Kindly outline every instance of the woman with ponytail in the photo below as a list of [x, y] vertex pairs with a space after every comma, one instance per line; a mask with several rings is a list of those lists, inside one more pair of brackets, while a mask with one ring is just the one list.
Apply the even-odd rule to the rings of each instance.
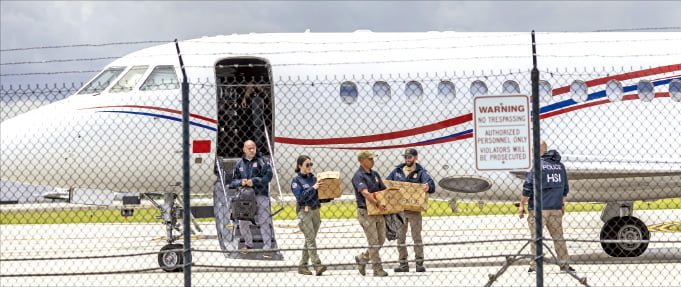
[[[311, 171], [313, 165], [310, 156], [302, 155], [298, 157], [295, 171], [298, 175], [292, 179], [291, 188], [297, 200], [296, 212], [299, 226], [305, 237], [305, 242], [302, 256], [298, 270], [298, 273], [305, 275], [312, 275], [312, 273], [308, 268], [308, 262], [311, 258], [316, 275], [320, 277], [327, 267], [321, 264], [321, 261], [317, 253], [316, 238], [321, 222], [320, 210], [321, 203], [317, 191], [322, 184]], [[328, 203], [328, 200], [323, 201]]]

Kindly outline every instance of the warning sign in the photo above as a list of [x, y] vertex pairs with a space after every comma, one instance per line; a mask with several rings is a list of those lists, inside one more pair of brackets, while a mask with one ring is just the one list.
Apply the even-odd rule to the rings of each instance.
[[476, 166], [477, 170], [501, 170], [524, 169], [530, 168], [530, 158], [529, 99], [527, 95], [502, 95], [498, 96], [479, 96], [474, 99], [474, 110], [473, 114], [474, 128]]

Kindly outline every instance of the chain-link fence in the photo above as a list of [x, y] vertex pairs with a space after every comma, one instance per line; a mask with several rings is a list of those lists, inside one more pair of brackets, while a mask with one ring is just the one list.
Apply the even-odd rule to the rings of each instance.
[[[537, 256], [530, 247], [531, 238], [527, 217], [519, 218], [519, 207], [527, 170], [477, 171], [472, 111], [475, 95], [531, 94], [530, 71], [478, 73], [474, 76], [448, 75], [366, 75], [362, 77], [271, 79], [267, 70], [241, 66], [241, 77], [217, 73], [215, 78], [190, 82], [191, 192], [191, 283], [195, 285], [380, 285], [525, 286], [537, 284], [529, 263]], [[177, 84], [164, 84], [152, 89], [85, 92], [64, 98], [77, 91], [75, 86], [2, 87], [2, 187], [0, 281], [4, 285], [180, 285], [187, 282], [181, 273], [184, 262], [183, 229], [182, 188], [181, 93]], [[585, 72], [541, 71], [539, 86], [541, 139], [561, 156], [570, 184], [559, 236], [544, 229], [543, 284], [567, 286], [621, 286], [678, 285], [681, 257], [681, 166], [679, 124], [681, 101], [679, 65], [658, 68], [622, 70], [586, 67]], [[410, 227], [405, 235], [406, 253], [398, 251], [398, 240], [382, 240], [385, 217], [358, 212], [353, 176], [365, 176], [357, 156], [361, 149], [377, 155], [372, 164], [381, 179], [406, 180], [431, 177], [435, 191], [404, 213]], [[341, 194], [320, 206], [300, 196], [315, 183], [305, 174], [338, 171]], [[251, 177], [256, 194], [268, 188], [271, 217], [257, 211], [251, 226], [238, 222], [234, 210], [262, 205], [268, 202], [252, 203], [238, 186]], [[242, 159], [251, 139], [263, 158]], [[558, 261], [554, 246], [564, 242], [569, 258]], [[489, 151], [490, 156], [508, 154], [500, 140], [499, 150]], [[379, 248], [373, 238], [381, 245], [377, 258], [367, 248]], [[324, 181], [328, 188], [334, 185], [333, 175]], [[365, 277], [357, 270], [367, 262]], [[555, 219], [544, 218], [544, 223], [555, 226]], [[414, 160], [423, 170], [409, 168]], [[314, 248], [305, 241], [316, 236]], [[371, 206], [377, 200], [359, 198]], [[405, 177], [388, 176], [394, 170]]]

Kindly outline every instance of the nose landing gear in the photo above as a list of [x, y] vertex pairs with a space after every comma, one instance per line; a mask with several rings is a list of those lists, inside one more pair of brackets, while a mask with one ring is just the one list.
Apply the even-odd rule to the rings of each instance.
[[159, 266], [163, 268], [164, 271], [169, 272], [179, 272], [183, 270], [183, 245], [179, 244], [168, 244], [161, 249], [158, 255], [158, 260]]

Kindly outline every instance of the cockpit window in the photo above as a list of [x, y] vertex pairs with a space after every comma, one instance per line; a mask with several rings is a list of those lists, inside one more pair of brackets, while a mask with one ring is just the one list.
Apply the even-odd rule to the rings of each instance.
[[149, 66], [134, 66], [126, 73], [124, 75], [110, 90], [111, 93], [126, 92], [132, 91], [144, 74], [148, 67]]
[[156, 66], [140, 88], [140, 90], [145, 91], [166, 90], [177, 89], [179, 88], [179, 84], [175, 70], [173, 66]]
[[100, 93], [106, 89], [111, 83], [124, 69], [124, 67], [112, 67], [107, 69], [101, 73], [80, 91], [78, 94], [91, 94]]

